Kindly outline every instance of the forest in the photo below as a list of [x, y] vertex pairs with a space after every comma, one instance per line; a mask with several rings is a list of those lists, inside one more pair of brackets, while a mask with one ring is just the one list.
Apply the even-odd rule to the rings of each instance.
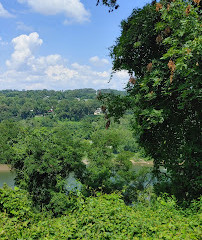
[[[0, 189], [0, 239], [197, 239], [201, 239], [201, 133], [201, 86], [200, 82], [202, 74], [201, 61], [202, 44], [201, 23], [201, 0], [178, 0], [172, 1], [163, 0], [153, 2], [139, 9], [134, 9], [131, 15], [121, 23], [121, 34], [109, 51], [113, 62], [113, 73], [120, 70], [127, 70], [131, 76], [124, 91], [105, 89], [95, 90], [90, 88], [64, 91], [45, 90], [0, 90], [0, 164], [8, 164], [15, 173], [15, 185], [14, 190], [6, 185]], [[110, 11], [118, 11], [118, 1], [103, 0], [96, 3], [106, 5]]]

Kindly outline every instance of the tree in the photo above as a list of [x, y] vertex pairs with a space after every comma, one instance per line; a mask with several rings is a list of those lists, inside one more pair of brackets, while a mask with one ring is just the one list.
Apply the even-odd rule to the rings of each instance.
[[118, 129], [114, 128], [107, 131], [104, 129], [97, 130], [96, 132], [92, 133], [91, 138], [92, 142], [86, 145], [85, 149], [87, 153], [87, 162], [86, 173], [82, 183], [86, 186], [85, 194], [93, 194], [100, 191], [104, 193], [111, 193], [115, 191], [121, 191], [125, 202], [127, 203], [131, 203], [136, 200], [137, 200], [138, 192], [139, 191], [145, 190], [145, 186], [149, 185], [149, 168], [145, 169], [142, 171], [135, 171], [131, 159], [134, 155], [134, 153], [127, 151], [123, 151], [126, 143], [124, 138], [130, 136], [126, 131], [126, 129]]
[[97, 5], [101, 3], [106, 6], [110, 8], [109, 12], [110, 11], [113, 11], [114, 9], [118, 9], [119, 5], [117, 4], [117, 0], [101, 0], [103, 1], [97, 0]]
[[[117, 4], [118, 0], [97, 0], [97, 5], [101, 4], [101, 3], [106, 6], [110, 8], [109, 12], [113, 11], [115, 8], [115, 10], [119, 8], [119, 4], [118, 3]], [[152, 2], [153, 6], [156, 2], [156, 0], [153, 0]], [[169, 0], [171, 1], [173, 0]]]
[[81, 179], [85, 170], [85, 165], [81, 162], [82, 152], [79, 142], [73, 140], [72, 136], [65, 127], [59, 127], [49, 131], [45, 128], [36, 129], [32, 131], [27, 131], [18, 142], [18, 143], [14, 145], [14, 149], [13, 159], [11, 163], [16, 172], [16, 184], [29, 192], [35, 205], [40, 208], [47, 207], [51, 211], [51, 207], [56, 200], [56, 196], [58, 193], [58, 202], [66, 196], [67, 192], [65, 187], [67, 183], [66, 182], [70, 172], [74, 172], [77, 179]]
[[[119, 117], [128, 109], [132, 110], [134, 114], [134, 121], [133, 128], [138, 135], [140, 145], [144, 147], [147, 153], [154, 158], [155, 168], [155, 173], [170, 193], [176, 195], [179, 201], [185, 200], [189, 201], [200, 196], [201, 182], [201, 171], [200, 167], [201, 151], [200, 131], [201, 127], [200, 82], [202, 74], [201, 61], [202, 43], [200, 5], [200, 1], [177, 0], [175, 1], [161, 1], [155, 4], [148, 4], [142, 9], [135, 9], [129, 18], [121, 23], [122, 32], [115, 45], [111, 49], [111, 56], [113, 60], [113, 71], [127, 70], [131, 76], [126, 87], [128, 94], [126, 97], [112, 97], [111, 101], [108, 101], [108, 117], [112, 116]], [[165, 177], [159, 170], [159, 166], [164, 166], [167, 170]], [[107, 96], [100, 96], [103, 102], [111, 97]], [[158, 184], [155, 190], [162, 191], [162, 185]]]
[[10, 163], [12, 159], [12, 155], [13, 151], [12, 146], [16, 143], [18, 135], [19, 135], [21, 131], [21, 127], [20, 124], [18, 124], [12, 121], [6, 120], [5, 120], [0, 123], [0, 163], [4, 163], [8, 164]]

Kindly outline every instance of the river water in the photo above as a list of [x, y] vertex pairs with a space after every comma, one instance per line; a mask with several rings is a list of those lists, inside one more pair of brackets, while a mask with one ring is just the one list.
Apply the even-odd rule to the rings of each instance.
[[[15, 173], [11, 171], [7, 170], [1, 171], [0, 169], [0, 188], [2, 188], [4, 184], [6, 184], [11, 187], [14, 188], [14, 183]], [[67, 181], [66, 189], [69, 190], [76, 189], [74, 188], [80, 189], [81, 185], [82, 184], [78, 183], [74, 177], [74, 174], [72, 173], [70, 173], [70, 175]], [[135, 166], [136, 171], [138, 171], [142, 169], [142, 166]]]
[[14, 183], [15, 173], [8, 171], [3, 171], [1, 172], [0, 170], [0, 188], [3, 187], [4, 182], [5, 183], [9, 186], [13, 188], [14, 188]]

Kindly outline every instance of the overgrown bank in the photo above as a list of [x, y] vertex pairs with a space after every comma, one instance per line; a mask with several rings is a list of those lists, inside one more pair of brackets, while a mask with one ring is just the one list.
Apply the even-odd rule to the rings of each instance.
[[201, 229], [200, 224], [201, 218], [200, 203], [195, 202], [191, 207], [185, 210], [178, 208], [174, 199], [170, 198], [167, 199], [154, 197], [151, 201], [143, 200], [139, 199], [139, 202], [133, 206], [126, 206], [120, 195], [115, 193], [107, 195], [105, 194], [87, 198], [83, 198], [82, 196], [78, 196], [73, 200], [74, 206], [68, 209], [61, 217], [55, 218], [51, 216], [46, 212], [42, 212], [40, 215], [32, 211], [30, 203], [26, 197], [25, 193], [20, 190], [0, 190], [4, 197], [0, 199], [0, 237], [2, 240], [23, 239], [95, 239], [184, 239], [201, 239]]

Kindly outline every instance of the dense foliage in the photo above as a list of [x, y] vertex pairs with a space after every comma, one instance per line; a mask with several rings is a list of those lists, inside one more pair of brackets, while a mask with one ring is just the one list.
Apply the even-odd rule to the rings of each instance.
[[[104, 102], [108, 100], [108, 118], [111, 116], [120, 117], [126, 110], [130, 109], [134, 114], [133, 128], [139, 137], [138, 141], [148, 154], [154, 158], [155, 168], [155, 174], [161, 182], [156, 188], [156, 191], [167, 191], [174, 195], [181, 201], [185, 200], [189, 201], [200, 196], [201, 182], [201, 138], [200, 134], [201, 126], [201, 105], [200, 100], [201, 96], [200, 83], [202, 75], [201, 59], [202, 47], [201, 17], [199, 1], [184, 1], [182, 0], [170, 1], [163, 0], [155, 4], [149, 4], [141, 9], [135, 9], [129, 18], [121, 23], [122, 33], [111, 50], [111, 55], [113, 59], [113, 67], [114, 71], [126, 69], [132, 75], [126, 88], [128, 95], [125, 97], [111, 96], [99, 96]], [[164, 166], [167, 170], [167, 174], [163, 176], [159, 170], [160, 166]]]
[[23, 239], [109, 239], [185, 239], [200, 239], [201, 235], [200, 222], [200, 204], [194, 203], [190, 208], [185, 211], [177, 208], [175, 200], [171, 198], [166, 199], [162, 198], [156, 198], [149, 202], [145, 200], [134, 206], [126, 206], [119, 194], [101, 195], [95, 197], [83, 198], [81, 196], [74, 200], [75, 203], [74, 208], [69, 209], [63, 216], [56, 218], [51, 217], [45, 212], [39, 214], [30, 210], [31, 206], [29, 200], [26, 200], [25, 193], [18, 189], [14, 190], [2, 189], [0, 191], [2, 198], [0, 198], [0, 237], [2, 240]]
[[[23, 126], [24, 122], [15, 123], [10, 121], [0, 123], [0, 128], [4, 130], [7, 134], [7, 138], [2, 137], [2, 161], [6, 163], [10, 163], [16, 174], [15, 183], [22, 188], [27, 190], [30, 194], [34, 203], [39, 209], [46, 208], [57, 214], [64, 210], [62, 204], [60, 209], [55, 210], [55, 201], [59, 203], [59, 195], [62, 202], [69, 192], [67, 179], [74, 172], [74, 177], [80, 184], [80, 190], [84, 195], [88, 196], [92, 194], [96, 191], [101, 191], [106, 193], [110, 193], [116, 190], [124, 190], [124, 194], [125, 201], [130, 202], [134, 201], [137, 197], [137, 190], [143, 190], [145, 185], [151, 180], [150, 172], [150, 168], [144, 169], [138, 172], [134, 172], [134, 167], [131, 161], [144, 156], [144, 152], [140, 149], [132, 135], [131, 131], [124, 126], [128, 120], [124, 119], [122, 124], [118, 126], [117, 124], [108, 131], [104, 129], [104, 120], [96, 117], [87, 128], [86, 122], [75, 122], [69, 121], [57, 122], [56, 126], [46, 127], [39, 126], [38, 117], [35, 123], [34, 119], [27, 121], [28, 126]], [[10, 128], [10, 130], [15, 129], [16, 135], [12, 136], [6, 126]], [[48, 121], [52, 123], [52, 118]], [[33, 122], [30, 127], [30, 121]]]
[[[130, 73], [131, 77], [126, 88], [127, 93], [105, 89], [97, 92], [91, 89], [68, 91], [22, 91], [8, 90], [0, 91], [0, 163], [9, 163], [16, 174], [15, 184], [20, 188], [11, 189], [6, 186], [0, 189], [0, 239], [145, 239], [201, 239], [201, 199], [199, 199], [201, 186], [200, 151], [200, 96], [201, 58], [202, 47], [200, 0], [177, 0], [173, 1], [163, 0], [146, 5], [143, 9], [135, 9], [129, 18], [121, 23], [122, 33], [111, 51], [115, 71], [125, 69]], [[149, 168], [138, 168], [135, 164], [136, 160], [150, 160], [154, 157], [154, 173], [157, 178], [153, 178]], [[116, 0], [96, 1], [110, 7], [110, 11], [118, 8]], [[190, 204], [186, 209], [178, 206], [179, 201]], [[156, 193], [168, 192], [159, 198], [153, 191], [153, 183]], [[106, 104], [102, 106], [96, 96]], [[93, 114], [99, 108], [98, 117]], [[108, 121], [106, 125], [102, 113]], [[135, 131], [133, 135], [129, 123]], [[109, 118], [113, 117], [119, 124]], [[123, 113], [127, 113], [122, 119]]]
[[62, 127], [60, 128], [55, 128], [54, 131], [48, 131], [44, 128], [38, 129], [21, 134], [19, 139], [13, 148], [13, 158], [11, 162], [12, 166], [15, 170], [16, 174], [16, 184], [22, 188], [28, 190], [32, 197], [33, 202], [41, 208], [43, 207], [52, 208], [53, 203], [55, 194], [65, 195], [64, 187], [65, 181], [70, 172], [74, 172], [77, 178], [82, 178], [82, 175], [85, 170], [85, 166], [81, 160], [82, 154], [80, 145], [78, 141], [74, 141], [68, 130]]
[[47, 90], [32, 90], [26, 91], [8, 90], [4, 90], [0, 91], [0, 121], [8, 119], [19, 120], [32, 118], [36, 116], [38, 117], [43, 116], [54, 116], [61, 120], [64, 119], [68, 119], [78, 121], [85, 117], [89, 115], [93, 115], [96, 109], [100, 107], [100, 104], [97, 99], [96, 96], [97, 93], [101, 92], [105, 93], [110, 92], [123, 95], [125, 91], [121, 91], [106, 89], [97, 90], [91, 89], [82, 89], [61, 91]]
[[[71, 91], [67, 93], [76, 94], [73, 98], [65, 96], [66, 92], [46, 91], [1, 91], [6, 103], [10, 102], [14, 98], [13, 102], [18, 103], [21, 99], [25, 100], [18, 107], [19, 111], [28, 102], [37, 104], [41, 101], [40, 109], [43, 109], [43, 104], [48, 102], [49, 106], [55, 101], [57, 102], [52, 113], [40, 115], [33, 115], [24, 119], [19, 117], [8, 120], [12, 110], [9, 107], [4, 117], [6, 119], [0, 122], [0, 163], [9, 163], [16, 174], [15, 183], [19, 187], [28, 191], [31, 197], [34, 206], [40, 210], [47, 209], [55, 215], [63, 213], [64, 209], [72, 205], [67, 196], [71, 193], [72, 187], [68, 187], [75, 181], [75, 186], [86, 196], [90, 196], [96, 191], [101, 191], [107, 193], [111, 193], [116, 190], [123, 191], [124, 200], [129, 203], [137, 199], [137, 190], [143, 190], [151, 178], [149, 174], [150, 168], [135, 173], [131, 160], [135, 160], [140, 157], [145, 157], [145, 153], [138, 145], [129, 128], [130, 114], [121, 120], [121, 125], [112, 122], [111, 129], [107, 131], [105, 128], [105, 121], [102, 115], [87, 114], [80, 118], [79, 111], [83, 111], [93, 96], [92, 103], [100, 107], [100, 103], [95, 98], [95, 92], [91, 95], [92, 90], [85, 90]], [[73, 119], [70, 116], [73, 111], [75, 115]], [[106, 89], [101, 92], [111, 92]], [[80, 96], [80, 101], [74, 98]], [[115, 96], [120, 92], [114, 91]], [[55, 99], [61, 98], [58, 103]], [[75, 188], [73, 194], [77, 194]], [[72, 176], [76, 180], [71, 180]], [[68, 117], [60, 117], [64, 115]]]

